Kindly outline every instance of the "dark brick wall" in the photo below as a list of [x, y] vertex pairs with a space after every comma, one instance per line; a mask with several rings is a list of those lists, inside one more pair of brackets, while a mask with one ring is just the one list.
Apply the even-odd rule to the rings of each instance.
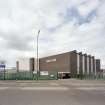
[[[42, 58], [39, 60], [39, 62], [40, 68], [39, 66], [40, 71], [51, 71], [64, 72], [70, 72], [70, 52], [66, 52], [68, 53], [60, 54], [56, 55]], [[53, 60], [56, 59], [56, 61], [48, 62], [49, 60]]]

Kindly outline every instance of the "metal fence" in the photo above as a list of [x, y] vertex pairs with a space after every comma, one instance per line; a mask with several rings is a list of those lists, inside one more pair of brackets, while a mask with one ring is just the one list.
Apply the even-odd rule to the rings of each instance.
[[[55, 71], [51, 72], [48, 72], [48, 75], [41, 75], [41, 73], [40, 72], [36, 73], [30, 72], [0, 72], [0, 80], [57, 80], [58, 78], [58, 72], [53, 72]], [[105, 80], [105, 76], [102, 75], [104, 74], [91, 75], [93, 74], [89, 75], [85, 74], [86, 75], [78, 74], [79, 75], [76, 74], [74, 75], [72, 75], [71, 78], [76, 78], [82, 80]]]
[[87, 74], [83, 75], [77, 75], [75, 78], [83, 80], [105, 80], [105, 76], [102, 74], [90, 75], [85, 75]]
[[32, 72], [21, 72], [13, 73], [9, 73], [1, 72], [0, 75], [0, 80], [57, 80], [58, 78], [58, 73], [56, 72], [48, 72], [48, 75], [40, 75], [40, 72], [39, 72], [35, 74]]

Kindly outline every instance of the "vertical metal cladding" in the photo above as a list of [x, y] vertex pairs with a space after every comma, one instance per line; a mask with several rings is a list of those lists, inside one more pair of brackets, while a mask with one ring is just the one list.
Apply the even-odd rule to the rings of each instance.
[[81, 53], [82, 52], [78, 53], [77, 54], [77, 74], [85, 74], [86, 70], [85, 72], [87, 66], [86, 65], [86, 55]]
[[96, 58], [94, 61], [95, 71], [95, 76], [97, 74], [96, 71]]
[[96, 59], [96, 73], [99, 73], [100, 71], [100, 59]]
[[74, 51], [70, 52], [70, 71], [73, 77], [74, 76], [77, 74], [77, 53], [74, 49]]
[[79, 74], [83, 74], [82, 61], [82, 53], [80, 51], [79, 56]]
[[87, 56], [87, 74], [89, 74], [89, 56]]
[[79, 74], [80, 68], [80, 56], [77, 52], [77, 74]]
[[95, 62], [94, 64], [95, 61], [93, 56], [85, 54], [83, 54], [82, 59], [82, 66], [83, 74], [89, 74], [87, 75], [91, 74], [95, 74]]
[[85, 74], [85, 55], [83, 53], [82, 58], [82, 66], [83, 74]]
[[91, 55], [89, 55], [89, 74], [91, 74]]
[[94, 57], [92, 55], [91, 60], [91, 74], [94, 74]]
[[87, 54], [84, 54], [84, 58], [85, 68], [85, 74], [87, 74]]
[[93, 62], [93, 73], [95, 76], [95, 60], [94, 56], [92, 56]]

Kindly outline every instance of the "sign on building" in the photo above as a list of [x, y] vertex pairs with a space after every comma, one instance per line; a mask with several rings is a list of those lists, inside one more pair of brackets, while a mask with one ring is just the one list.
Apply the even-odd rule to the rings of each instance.
[[42, 71], [41, 70], [40, 75], [49, 75], [48, 72], [49, 71]]
[[50, 59], [45, 61], [48, 63], [51, 62], [55, 62], [57, 60], [55, 59]]

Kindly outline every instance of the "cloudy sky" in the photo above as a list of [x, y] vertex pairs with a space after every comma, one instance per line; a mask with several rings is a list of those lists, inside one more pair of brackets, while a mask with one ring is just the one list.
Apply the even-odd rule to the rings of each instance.
[[93, 55], [97, 57], [95, 58], [100, 58], [102, 63], [102, 67], [105, 67], [105, 0], [0, 0], [0, 60], [6, 60], [9, 67], [10, 66], [15, 66], [15, 62], [17, 58], [24, 57], [29, 57], [36, 56], [36, 36], [39, 29], [41, 30], [39, 41], [39, 53], [40, 57], [55, 54], [73, 50], [81, 51], [84, 53], [92, 54]]

